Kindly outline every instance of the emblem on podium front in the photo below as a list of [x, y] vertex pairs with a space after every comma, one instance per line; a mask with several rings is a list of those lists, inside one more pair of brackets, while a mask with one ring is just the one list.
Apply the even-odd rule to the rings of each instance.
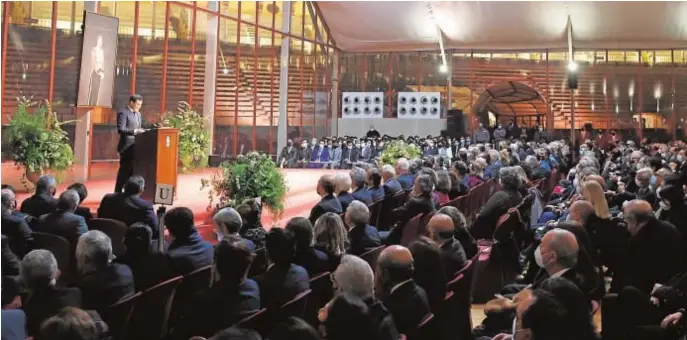
[[171, 138], [170, 136], [166, 136], [165, 139], [165, 144], [168, 149], [171, 145]]
[[174, 186], [173, 185], [157, 183], [153, 203], [156, 204], [173, 205], [174, 190]]

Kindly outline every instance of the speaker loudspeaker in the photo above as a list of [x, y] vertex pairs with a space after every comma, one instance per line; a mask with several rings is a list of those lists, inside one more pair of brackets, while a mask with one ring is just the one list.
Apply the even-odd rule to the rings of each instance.
[[447, 111], [447, 130], [448, 134], [454, 138], [464, 137], [468, 135], [466, 118], [461, 109], [452, 109]]

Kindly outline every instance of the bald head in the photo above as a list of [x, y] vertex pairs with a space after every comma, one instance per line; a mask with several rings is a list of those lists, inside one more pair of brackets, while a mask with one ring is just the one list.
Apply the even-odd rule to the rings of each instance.
[[589, 201], [579, 200], [573, 203], [569, 209], [569, 220], [577, 223], [581, 225], [585, 224], [589, 216], [595, 213], [594, 207]]
[[579, 246], [576, 237], [569, 231], [562, 229], [553, 229], [546, 233], [541, 242], [540, 249], [545, 268], [550, 275], [562, 270], [574, 267], [577, 263], [577, 259], [579, 250]]
[[13, 191], [9, 189], [2, 189], [1, 192], [1, 201], [2, 213], [11, 213], [14, 209], [16, 205], [16, 197]]
[[379, 257], [378, 261], [379, 271], [378, 270], [379, 279], [384, 286], [391, 287], [396, 284], [412, 278], [414, 269], [413, 264], [413, 258], [411, 253], [408, 248], [398, 245], [391, 245], [383, 250]]
[[636, 199], [628, 202], [624, 207], [624, 218], [626, 222], [629, 233], [634, 237], [641, 229], [653, 216], [653, 210], [651, 206], [647, 201], [643, 200]]
[[454, 225], [453, 221], [450, 216], [440, 213], [436, 213], [430, 220], [427, 227], [435, 241], [439, 241], [453, 238], [454, 229]]

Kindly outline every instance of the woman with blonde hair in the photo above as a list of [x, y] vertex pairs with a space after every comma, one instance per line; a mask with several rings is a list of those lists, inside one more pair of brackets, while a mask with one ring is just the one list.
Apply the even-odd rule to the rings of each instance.
[[332, 212], [324, 214], [317, 219], [314, 226], [314, 248], [324, 252], [328, 255], [330, 265], [328, 271], [333, 272], [339, 264], [341, 258], [346, 252], [349, 243], [346, 229], [340, 216]]
[[609, 219], [611, 216], [609, 209], [608, 203], [605, 196], [603, 189], [597, 181], [589, 180], [582, 183], [582, 193], [584, 200], [590, 202], [594, 207], [596, 216], [602, 219]]

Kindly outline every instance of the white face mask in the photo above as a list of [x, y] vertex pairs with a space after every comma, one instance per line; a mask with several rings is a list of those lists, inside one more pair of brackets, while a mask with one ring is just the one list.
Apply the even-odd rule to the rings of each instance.
[[662, 201], [659, 203], [661, 208], [664, 210], [670, 210], [671, 206], [669, 202], [663, 201]]
[[534, 254], [536, 264], [541, 268], [545, 268], [545, 263], [544, 265], [540, 247], [537, 247]]

